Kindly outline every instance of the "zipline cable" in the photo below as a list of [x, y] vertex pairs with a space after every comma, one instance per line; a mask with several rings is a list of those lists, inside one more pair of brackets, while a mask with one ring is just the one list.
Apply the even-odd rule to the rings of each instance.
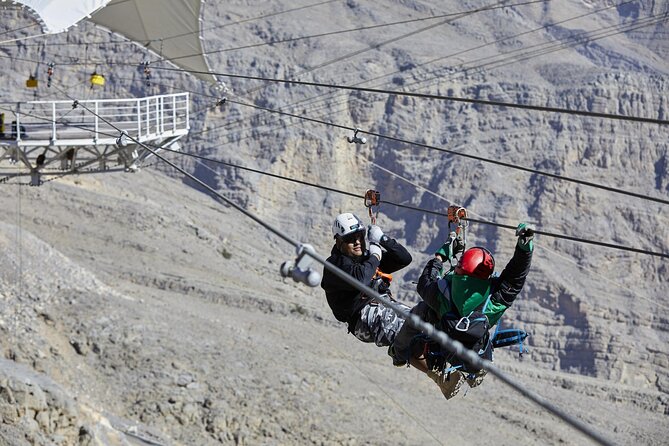
[[[629, 3], [632, 3], [638, 0], [627, 0], [617, 4], [611, 5], [583, 14], [577, 16], [573, 16], [563, 20], [551, 23], [526, 31], [509, 36], [497, 39], [483, 44], [468, 48], [418, 64], [414, 68], [423, 68], [428, 65], [478, 50], [513, 39], [517, 39], [520, 37], [540, 31], [546, 30], [550, 28], [601, 12], [615, 7], [619, 7]], [[403, 72], [400, 70], [395, 71], [364, 81], [369, 82]], [[523, 48], [505, 53], [501, 55], [508, 55], [523, 50], [528, 47]], [[416, 81], [416, 83], [426, 82], [426, 80]], [[573, 38], [570, 35], [569, 39]], [[450, 65], [448, 68], [451, 69]]]
[[[572, 259], [551, 248], [546, 245], [542, 245], [542, 249], [559, 258], [573, 265], [577, 268], [597, 276], [602, 280], [614, 285], [618, 289], [625, 289], [631, 294], [646, 301], [652, 305], [664, 308], [669, 310], [669, 305], [657, 301], [657, 299], [652, 299], [636, 290], [611, 279], [611, 278], [596, 271], [579, 264]], [[376, 168], [384, 172], [409, 184], [415, 188], [450, 204], [455, 204], [453, 201], [411, 180], [376, 163], [365, 159], [361, 156], [358, 157]], [[480, 217], [484, 217], [470, 210], [469, 213]], [[516, 229], [514, 226], [513, 230], [514, 234]], [[200, 165], [206, 165], [202, 163]]]
[[[0, 33], [0, 36], [7, 34], [13, 33], [25, 29], [39, 25], [36, 23], [33, 24], [27, 25], [19, 28], [11, 29], [4, 31]], [[30, 45], [25, 45], [28, 46]]]
[[[632, 2], [630, 1], [626, 1], [618, 4], [596, 10], [589, 13], [574, 17], [566, 19], [562, 21], [551, 24], [526, 32], [521, 33], [514, 36], [507, 37], [478, 47], [468, 49], [461, 52], [460, 53], [467, 52], [471, 50], [506, 40], [532, 32], [543, 29], [573, 20], [586, 16], [614, 7], [621, 7], [619, 6]], [[217, 130], [222, 127], [228, 127], [242, 121], [241, 119], [231, 123], [227, 123], [223, 126], [215, 127], [202, 130], [191, 134], [192, 136], [215, 130]], [[323, 96], [329, 95], [332, 93], [324, 93], [314, 97], [291, 104], [289, 107], [293, 107], [299, 104], [306, 102], [312, 101], [317, 98]], [[394, 73], [390, 73], [370, 80], [359, 82], [353, 85], [365, 84], [364, 83], [381, 78]], [[192, 91], [193, 94], [203, 96], [214, 97], [197, 92]], [[517, 62], [511, 57], [510, 62], [506, 63], [506, 65]], [[581, 40], [576, 44], [581, 44], [588, 43]], [[450, 57], [459, 54], [458, 52], [449, 56], [444, 57]], [[522, 60], [526, 60], [534, 56], [526, 57]], [[419, 81], [413, 84], [418, 84], [424, 81]], [[611, 27], [605, 27], [604, 30], [605, 30]], [[570, 44], [571, 47], [576, 45]], [[645, 24], [641, 26], [649, 26]], [[515, 52], [513, 52], [505, 54], [511, 54]], [[209, 106], [205, 111], [210, 108]], [[466, 71], [470, 70], [468, 68]], [[435, 61], [431, 61], [430, 63]], [[252, 117], [248, 119], [252, 119]]]
[[[653, 197], [643, 194], [628, 191], [592, 182], [569, 177], [501, 161], [444, 148], [414, 141], [409, 141], [404, 139], [366, 130], [359, 129], [359, 133], [406, 144], [446, 153], [508, 168], [523, 171], [541, 176], [546, 176], [563, 181], [570, 182], [607, 191], [642, 199], [657, 202], [662, 204], [669, 205], [669, 200]], [[227, 100], [236, 104], [266, 111], [295, 118], [306, 121], [342, 129], [353, 131], [357, 129], [351, 127], [295, 114], [234, 100]]]
[[[440, 26], [487, 10], [504, 4], [510, 0], [501, 0], [492, 5], [464, 12], [459, 15], [425, 27], [370, 45], [366, 47], [323, 62], [317, 65], [310, 66], [299, 72], [293, 75], [293, 79], [319, 69], [364, 53], [372, 50], [376, 50], [383, 46], [408, 38]], [[242, 93], [243, 96], [266, 88], [267, 84]], [[539, 0], [542, 1], [552, 1], [550, 0]]]
[[[370, 131], [359, 129], [360, 133], [409, 145], [416, 146], [478, 161], [543, 176], [611, 192], [668, 205], [669, 200], [654, 197], [592, 182], [578, 179], [535, 169], [484, 157], [422, 143], [415, 141], [411, 141]], [[356, 129], [343, 125], [281, 111], [246, 103], [239, 101], [229, 100], [229, 102], [299, 119], [324, 125], [352, 131]], [[50, 122], [48, 118], [40, 118]]]
[[[418, 65], [415, 67], [423, 67], [424, 65], [448, 58], [490, 45], [521, 36], [528, 33], [537, 31], [580, 18], [608, 9], [621, 6], [636, 0], [627, 1], [611, 6], [599, 9], [583, 15], [573, 17], [526, 32], [521, 33], [471, 48]], [[292, 107], [306, 103], [314, 103], [313, 101], [320, 97], [331, 96], [335, 93], [322, 93], [306, 99], [301, 100], [287, 106]], [[352, 84], [355, 86], [368, 83], [403, 71], [399, 70], [366, 80]], [[503, 65], [507, 65], [518, 62], [514, 58], [513, 54], [524, 50], [521, 49], [503, 54], [512, 56], [507, 58], [508, 62]], [[463, 74], [471, 70], [484, 67], [486, 65], [481, 65], [477, 67], [470, 67], [463, 71], [452, 73], [448, 80], [454, 79], [456, 74]], [[561, 48], [562, 49], [584, 44], [590, 41], [581, 41], [575, 43], [571, 42], [569, 46]], [[416, 85], [435, 79], [429, 78], [408, 85]], [[228, 127], [242, 121], [241, 119], [232, 123], [226, 123], [223, 127]], [[198, 132], [201, 133], [216, 130], [221, 127], [215, 127]], [[526, 60], [544, 54], [539, 54], [523, 58]], [[606, 27], [599, 30], [605, 30], [614, 27]], [[381, 86], [388, 84], [387, 82], [376, 85]], [[487, 59], [485, 58], [476, 60], [479, 61]], [[647, 23], [641, 26], [648, 26]], [[621, 32], [618, 32], [610, 35], [614, 35]], [[561, 50], [559, 48], [552, 51]]]
[[[522, 60], [526, 60], [534, 57], [563, 49], [577, 45], [587, 43], [591, 40], [584, 41], [582, 40], [575, 43], [563, 44], [559, 44], [560, 47], [553, 49], [549, 51], [545, 51], [541, 54], [538, 54], [524, 57]], [[611, 7], [607, 7], [600, 10], [594, 11], [590, 13], [575, 17], [559, 22], [552, 24], [547, 25], [547, 26], [530, 31], [531, 32], [535, 31], [539, 29], [544, 29], [557, 24], [583, 17], [602, 10], [608, 9]], [[330, 93], [324, 93], [314, 97], [299, 101], [293, 104], [289, 105], [293, 107], [299, 104], [312, 101], [317, 98], [323, 96], [330, 95]], [[507, 58], [508, 62], [504, 63], [504, 65], [498, 65], [498, 67], [515, 63], [520, 60], [514, 60], [514, 56]], [[384, 75], [374, 78], [370, 80], [359, 82], [352, 85], [358, 85], [363, 84], [372, 80], [378, 79], [394, 73], [389, 73], [391, 74]], [[481, 66], [468, 68], [464, 71], [453, 74], [462, 74], [472, 69], [482, 68], [486, 65], [479, 65]], [[219, 129], [221, 127], [213, 127], [215, 128], [205, 129], [195, 134], [205, 133], [206, 132]], [[617, 31], [617, 32], [609, 34], [606, 36], [600, 36], [596, 38], [598, 39], [621, 33], [622, 31]], [[511, 36], [506, 38], [500, 39], [494, 42], [491, 42], [490, 44], [506, 40], [515, 36]], [[227, 127], [236, 123], [241, 122], [241, 120], [235, 121], [237, 122], [225, 124], [223, 127]], [[646, 23], [631, 29], [637, 29], [643, 27], [650, 25]], [[428, 80], [418, 81], [411, 85], [419, 84], [423, 82], [429, 81], [431, 79], [426, 79]], [[627, 1], [613, 6], [618, 6], [623, 5], [631, 2]], [[518, 36], [529, 33], [527, 32], [518, 34]], [[606, 30], [612, 27], [606, 27], [602, 30]], [[202, 95], [201, 93], [193, 92], [194, 94], [198, 94]], [[658, 21], [666, 20], [663, 18]], [[629, 31], [629, 28], [623, 31]], [[466, 52], [470, 50], [465, 50], [462, 52]], [[513, 52], [505, 54], [511, 54], [515, 52]], [[486, 60], [484, 58], [478, 60]], [[495, 61], [495, 63], [501, 62], [499, 61]], [[656, 22], [651, 23], [651, 24], [658, 23]], [[505, 60], [500, 61], [502, 62]]]
[[[612, 192], [637, 198], [657, 202], [663, 204], [669, 204], [669, 200], [657, 198], [588, 181], [577, 179], [514, 164], [457, 151], [408, 140], [403, 139], [365, 130], [358, 130], [362, 133], [380, 138], [437, 151], [471, 159], [486, 163], [489, 163], [542, 176], [546, 176], [552, 178]], [[268, 112], [291, 117], [306, 121], [342, 129], [351, 130], [356, 130], [351, 127], [281, 111], [239, 101], [229, 100], [231, 102], [239, 105], [261, 110]]]
[[[328, 261], [324, 257], [312, 250], [304, 249], [304, 245], [294, 240], [288, 235], [279, 229], [274, 227], [209, 186], [198, 178], [179, 167], [142, 142], [130, 137], [133, 142], [143, 147], [155, 156], [196, 183], [203, 187], [211, 193], [261, 226], [295, 247], [299, 252], [310, 257], [339, 278], [355, 288], [388, 307], [401, 317], [412, 327], [422, 332], [464, 361], [487, 371], [531, 401], [542, 407], [594, 441], [602, 445], [613, 445], [609, 440], [590, 426], [560, 408], [540, 395], [517, 383], [491, 362], [483, 359], [459, 342], [449, 337], [443, 332], [438, 330], [432, 325], [423, 321], [417, 315], [409, 313], [401, 306], [367, 286], [361, 283]], [[82, 106], [112, 127], [116, 127], [113, 124], [89, 109], [82, 104]], [[120, 135], [121, 130], [117, 128]]]
[[8, 43], [16, 42], [21, 41], [38, 38], [41, 37], [48, 35], [50, 33], [43, 33], [35, 35], [30, 35], [22, 37], [7, 40], [1, 41], [0, 40], [0, 45], [2, 45]]
[[[320, 189], [331, 192], [356, 198], [365, 199], [364, 195], [314, 183], [240, 165], [210, 158], [196, 154], [165, 148], [161, 148], [162, 150], [181, 155], [254, 173], [303, 185]], [[669, 254], [660, 252], [655, 252], [627, 246], [604, 242], [545, 231], [535, 230], [536, 234], [553, 238], [569, 240], [571, 241], [638, 253], [648, 255], [665, 258], [669, 258]], [[391, 205], [396, 207], [431, 215], [447, 218], [447, 214], [441, 211], [436, 211], [410, 205], [403, 204], [387, 200], [381, 199], [380, 203]], [[507, 229], [515, 230], [516, 226], [493, 222], [492, 221], [468, 217], [462, 219], [475, 223]], [[159, 147], [151, 146], [156, 149]]]
[[[304, 181], [272, 174], [268, 172], [249, 168], [213, 159], [202, 157], [184, 152], [176, 152], [182, 155], [191, 156], [215, 163], [226, 165], [231, 167], [249, 171], [264, 175], [270, 176], [304, 185], [315, 187], [328, 191], [357, 198], [362, 198], [361, 195], [325, 186]], [[652, 303], [657, 304], [657, 302], [647, 297], [640, 295], [636, 291], [612, 281], [605, 276], [600, 275], [603, 280], [609, 281], [615, 285], [626, 289], [631, 293], [636, 295]], [[43, 181], [45, 183], [59, 179], [67, 175], [76, 174], [91, 173], [78, 170], [75, 172], [65, 172]], [[398, 176], [404, 181], [407, 181], [415, 187], [422, 189], [432, 194], [433, 192], [408, 180], [402, 176]], [[399, 175], [374, 163], [370, 163], [380, 169], [395, 176]], [[15, 184], [28, 186], [31, 183], [9, 183], [5, 181], [11, 177], [7, 177], [3, 179], [2, 183], [9, 185]], [[416, 211], [427, 213], [431, 213], [432, 211], [417, 207]], [[398, 207], [404, 206], [395, 202], [386, 201], [387, 203]], [[581, 268], [582, 267], [566, 257], [559, 256]], [[201, 163], [202, 166], [214, 172], [206, 164]], [[105, 136], [113, 137], [116, 134], [105, 134]], [[516, 227], [507, 226], [511, 231]], [[93, 131], [87, 128], [81, 128], [87, 131]], [[444, 214], [438, 213], [437, 216], [444, 216]], [[592, 274], [600, 274], [589, 270]], [[441, 196], [437, 195], [438, 198], [445, 199]], [[556, 255], [560, 255], [556, 252], [552, 252]], [[72, 125], [71, 126], [79, 128], [78, 126]], [[165, 150], [172, 151], [171, 149], [163, 149]], [[20, 176], [19, 173], [13, 176]], [[551, 236], [551, 232], [546, 234]], [[116, 170], [107, 170], [111, 172]]]
[[399, 91], [343, 85], [285, 79], [217, 72], [213, 72], [166, 67], [155, 67], [155, 69], [168, 71], [198, 74], [211, 74], [223, 77], [252, 80], [258, 80], [270, 83], [276, 83], [291, 84], [361, 92], [394, 96], [407, 97], [435, 100], [441, 100], [499, 107], [504, 107], [545, 112], [598, 118], [665, 125], [669, 124], [668, 120], [586, 111], [544, 106], [468, 98], [444, 95]]
[[[325, 37], [344, 34], [354, 32], [362, 31], [425, 21], [434, 20], [441, 18], [452, 17], [460, 18], [463, 16], [483, 11], [520, 6], [524, 6], [529, 4], [544, 3], [552, 0], [533, 0], [509, 5], [501, 4], [496, 4], [492, 6], [478, 8], [474, 10], [443, 14], [379, 24], [360, 27], [327, 32], [311, 35], [275, 40], [236, 47], [226, 48], [179, 56], [168, 59], [171, 60], [177, 60], [185, 58], [222, 53], [266, 46], [293, 42], [308, 39]], [[430, 26], [422, 30], [415, 30], [421, 32], [448, 22], [451, 20]], [[374, 44], [373, 47], [376, 48], [382, 44]], [[391, 43], [391, 41], [382, 43], [384, 44]]]
[[[548, 42], [537, 44], [510, 52], [498, 55], [481, 58], [459, 64], [457, 67], [465, 67], [462, 71], [455, 72], [454, 75], [463, 75], [473, 71], [487, 69], [495, 69], [549, 54], [586, 43], [590, 43], [601, 39], [636, 30], [642, 28], [661, 23], [669, 19], [666, 14], [661, 17], [652, 16], [634, 24], [621, 26], [619, 29], [612, 31], [607, 27], [595, 31], [585, 37], [581, 37], [585, 32], [572, 37], [574, 41], [567, 43], [554, 43]], [[437, 74], [431, 78], [425, 79], [408, 85], [412, 85], [437, 80], [441, 81], [442, 74]], [[478, 62], [482, 62], [500, 57], [499, 59], [466, 68], [467, 64]], [[432, 85], [428, 85], [420, 88], [426, 88]], [[534, 48], [538, 48], [531, 51], [526, 51]]]
[[[157, 38], [138, 41], [138, 42], [130, 40], [88, 42], [89, 45], [125, 44], [133, 44], [138, 45], [141, 43], [145, 47], [151, 43], [170, 40], [195, 34], [200, 34], [204, 32], [249, 22], [293, 12], [302, 10], [330, 3], [336, 2], [342, 0], [327, 0], [321, 2], [267, 14], [234, 22], [227, 23], [189, 32]], [[80, 46], [82, 42], [64, 42], [60, 43], [56, 43], [50, 44], [56, 46]], [[24, 45], [28, 47], [33, 45]], [[201, 53], [200, 55], [206, 54], [208, 53]], [[167, 60], [165, 59], [161, 59], [160, 61]]]
[[[585, 16], [583, 15], [572, 18], [564, 20], [566, 21], [558, 22], [559, 23], [563, 23], [567, 21], [571, 20]], [[623, 2], [619, 4], [615, 6], [618, 6], [623, 5], [629, 2]], [[550, 26], [551, 26], [555, 25], [553, 24], [546, 26], [542, 28], [546, 28]], [[581, 44], [585, 42], [580, 41], [576, 44]], [[527, 59], [535, 56], [529, 56], [524, 59]], [[470, 14], [477, 11], [472, 11], [474, 12], [469, 12], [469, 15]], [[499, 39], [502, 40], [506, 40], [509, 38], [504, 38], [506, 39]], [[423, 81], [418, 81], [420, 82], [416, 82], [416, 83], [425, 82]], [[608, 28], [604, 28], [602, 29], [607, 29], [612, 27], [606, 27]], [[522, 33], [519, 35], [525, 34], [528, 32], [524, 32], [526, 33]], [[602, 10], [607, 9], [609, 8], [602, 8]], [[645, 25], [641, 25], [644, 26], [648, 26], [646, 23]], [[364, 81], [360, 83], [364, 83], [367, 81]], [[298, 103], [301, 102], [305, 102], [303, 101], [299, 101]], [[584, 14], [587, 15], [592, 14], [590, 13], [588, 14]], [[354, 84], [356, 85], [360, 84], [359, 82], [358, 84]], [[515, 62], [511, 62], [509, 63], [513, 63]], [[256, 90], [251, 90], [254, 91]], [[321, 96], [323, 95], [318, 95]]]
[[[178, 151], [164, 147], [159, 147], [153, 146], [154, 148], [194, 158], [243, 170], [316, 188], [357, 198], [365, 198], [362, 195], [338, 189], [296, 179], [231, 163], [186, 152]], [[535, 230], [536, 234], [554, 238], [568, 240], [580, 243], [588, 244], [627, 251], [664, 258], [669, 258], [669, 254], [647, 250], [621, 245], [545, 231]], [[442, 217], [448, 217], [445, 213], [386, 200], [379, 201], [396, 207], [423, 213], [435, 215]], [[514, 230], [514, 226], [469, 217], [464, 219], [476, 223]], [[112, 137], [116, 135], [97, 132], [104, 135]], [[87, 127], [82, 130], [93, 131]], [[47, 118], [41, 118], [46, 121], [51, 121]], [[90, 111], [88, 108], [82, 105], [82, 107]], [[141, 144], [144, 148], [147, 145]], [[70, 126], [77, 127], [75, 124]], [[114, 127], [113, 124], [108, 124]]]

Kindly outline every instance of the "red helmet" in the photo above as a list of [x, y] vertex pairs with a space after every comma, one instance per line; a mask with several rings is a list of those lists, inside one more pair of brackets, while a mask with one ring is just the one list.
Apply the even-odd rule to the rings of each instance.
[[487, 249], [480, 247], [474, 247], [465, 251], [460, 259], [455, 269], [455, 274], [472, 276], [481, 279], [488, 279], [491, 275], [493, 273], [495, 264], [493, 256]]

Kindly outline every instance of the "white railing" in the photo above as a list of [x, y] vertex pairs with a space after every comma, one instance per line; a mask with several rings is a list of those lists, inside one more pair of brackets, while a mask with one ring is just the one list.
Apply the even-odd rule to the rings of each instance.
[[5, 122], [5, 130], [4, 141], [16, 141], [17, 146], [77, 146], [114, 144], [120, 134], [119, 130], [125, 131], [129, 136], [142, 142], [157, 139], [163, 139], [187, 134], [189, 130], [189, 93], [179, 93], [134, 99], [125, 99], [66, 101], [33, 101], [20, 104], [12, 122]]

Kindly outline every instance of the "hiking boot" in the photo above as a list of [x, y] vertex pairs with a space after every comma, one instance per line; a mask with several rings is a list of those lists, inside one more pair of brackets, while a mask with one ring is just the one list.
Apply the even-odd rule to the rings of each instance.
[[466, 381], [470, 388], [473, 388], [478, 386], [482, 383], [483, 379], [487, 373], [487, 371], [483, 370], [481, 370], [481, 371], [467, 375]]
[[431, 371], [427, 374], [439, 387], [442, 393], [447, 400], [455, 396], [458, 392], [464, 380], [464, 379], [461, 373], [456, 371], [451, 373], [442, 373]]

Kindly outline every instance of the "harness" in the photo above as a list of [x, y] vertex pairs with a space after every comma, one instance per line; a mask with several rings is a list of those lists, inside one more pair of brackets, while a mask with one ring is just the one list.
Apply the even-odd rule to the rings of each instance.
[[[499, 320], [503, 312], [491, 301], [492, 291], [488, 281], [462, 276], [455, 276], [448, 274], [439, 281], [439, 288], [442, 295], [442, 303], [435, 327], [443, 331], [450, 337], [460, 342], [466, 347], [475, 351], [482, 359], [493, 360], [493, 349], [519, 344], [520, 354], [524, 352], [523, 341], [528, 335], [525, 331], [514, 328], [500, 330]], [[453, 353], [443, 350], [441, 346], [426, 335], [420, 333], [412, 341], [412, 347], [417, 342], [423, 344], [422, 354], [430, 370], [437, 370], [447, 373], [458, 371], [465, 373], [467, 379], [474, 378], [480, 369], [459, 358]], [[492, 326], [497, 327], [491, 336], [489, 331]]]
[[[396, 301], [392, 296], [390, 289], [390, 284], [393, 278], [392, 274], [384, 273], [378, 267], [375, 273], [371, 280], [369, 286], [380, 294], [385, 295], [392, 301]], [[351, 334], [358, 320], [358, 316], [362, 308], [368, 305], [378, 306], [379, 302], [367, 295], [361, 292], [358, 296], [358, 300], [354, 307], [352, 312], [353, 316], [348, 323], [348, 330]]]

